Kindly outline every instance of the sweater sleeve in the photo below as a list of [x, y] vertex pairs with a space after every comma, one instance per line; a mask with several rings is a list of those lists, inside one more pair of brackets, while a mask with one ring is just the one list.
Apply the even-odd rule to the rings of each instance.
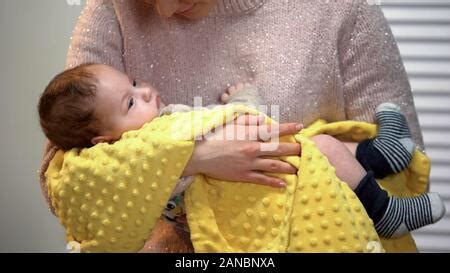
[[410, 127], [413, 139], [419, 148], [423, 150], [424, 146], [421, 132], [410, 86], [397, 44], [390, 28], [379, 6], [367, 4], [367, 1], [357, 0], [354, 5], [348, 21], [342, 29], [339, 41], [339, 53], [340, 71], [344, 86], [346, 118], [356, 120], [374, 122], [374, 113], [377, 106], [384, 102], [392, 102], [400, 105]]
[[123, 42], [122, 35], [118, 19], [113, 4], [113, 0], [88, 0], [79, 18], [72, 35], [71, 42], [67, 55], [66, 68], [71, 68], [84, 63], [98, 63], [110, 65], [121, 71], [124, 71], [123, 50]]

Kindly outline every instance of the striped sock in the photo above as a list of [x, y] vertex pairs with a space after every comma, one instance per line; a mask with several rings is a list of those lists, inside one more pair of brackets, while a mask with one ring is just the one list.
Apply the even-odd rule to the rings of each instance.
[[380, 236], [387, 238], [396, 238], [402, 236], [411, 231], [436, 222], [442, 218], [445, 213], [445, 207], [438, 193], [428, 193], [415, 197], [402, 198], [392, 197], [389, 198], [389, 203], [385, 212], [381, 219], [375, 224], [375, 229]]
[[378, 136], [373, 141], [374, 148], [379, 151], [387, 162], [394, 173], [400, 172], [407, 167], [412, 159], [412, 157], [415, 147], [414, 143], [413, 143], [406, 119], [402, 113], [400, 107], [391, 103], [384, 103], [376, 108], [376, 118], [379, 125], [379, 129]]

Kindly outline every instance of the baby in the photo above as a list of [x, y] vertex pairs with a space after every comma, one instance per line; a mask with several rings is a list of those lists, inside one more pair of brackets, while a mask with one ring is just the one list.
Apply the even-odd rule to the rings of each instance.
[[[161, 101], [158, 91], [146, 83], [141, 83], [107, 65], [85, 64], [59, 74], [50, 82], [40, 99], [39, 106], [40, 124], [49, 140], [63, 150], [75, 148], [86, 148], [103, 142], [112, 143], [120, 139], [124, 132], [141, 128], [144, 124], [163, 114], [168, 114], [178, 111], [192, 111], [193, 109], [184, 105], [173, 105], [165, 106]], [[438, 193], [429, 193], [414, 197], [405, 198], [389, 197], [386, 191], [380, 188], [374, 177], [381, 178], [391, 174], [400, 172], [408, 166], [412, 158], [414, 147], [406, 121], [398, 106], [389, 103], [378, 106], [376, 116], [379, 126], [379, 135], [374, 139], [366, 140], [358, 144], [355, 156], [360, 165], [344, 161], [341, 153], [350, 153], [344, 144], [329, 136], [321, 135], [311, 138], [336, 169], [336, 174], [342, 181], [346, 181], [356, 194], [374, 223], [377, 233], [384, 238], [398, 237], [418, 228], [438, 221], [445, 214], [445, 207]], [[220, 97], [224, 103], [241, 104], [252, 106], [262, 105], [262, 101], [255, 86], [247, 84], [240, 84], [230, 89]], [[182, 193], [190, 183], [182, 178], [171, 197], [166, 213], [170, 217], [175, 208], [182, 203]], [[349, 181], [355, 178], [356, 172], [348, 171], [361, 165], [367, 173], [353, 185]]]

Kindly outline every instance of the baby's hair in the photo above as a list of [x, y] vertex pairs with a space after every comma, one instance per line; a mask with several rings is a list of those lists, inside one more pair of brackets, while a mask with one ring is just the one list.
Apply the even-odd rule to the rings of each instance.
[[100, 123], [94, 116], [94, 100], [97, 89], [97, 80], [90, 68], [96, 64], [84, 64], [65, 71], [59, 74], [51, 80], [41, 97], [39, 103], [38, 108], [40, 119], [40, 123], [44, 133], [51, 142], [60, 148], [66, 151], [75, 148], [85, 148], [93, 146], [91, 139], [98, 135]]

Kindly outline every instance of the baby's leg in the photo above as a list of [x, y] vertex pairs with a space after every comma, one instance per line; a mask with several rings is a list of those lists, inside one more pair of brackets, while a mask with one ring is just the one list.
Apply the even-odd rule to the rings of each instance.
[[336, 174], [341, 180], [346, 182], [353, 191], [359, 184], [361, 180], [365, 177], [367, 173], [363, 167], [359, 163], [349, 149], [341, 142], [335, 138], [331, 136], [327, 135], [317, 135], [311, 138], [311, 139], [316, 145], [319, 149], [328, 159], [331, 165], [335, 167], [336, 171]]
[[327, 135], [318, 135], [311, 138], [319, 149], [328, 159], [331, 165], [335, 167], [337, 176], [343, 181], [345, 181], [358, 197], [365, 208], [369, 216], [374, 222], [375, 228], [380, 236], [387, 237], [400, 237], [408, 232], [429, 224], [433, 223], [441, 219], [445, 212], [445, 208], [438, 194], [434, 193], [428, 193], [415, 197], [403, 198], [389, 197], [386, 191], [381, 188], [376, 181], [372, 171], [366, 172], [359, 162], [355, 159], [353, 154], [343, 143], [332, 137]]
[[410, 133], [406, 119], [400, 110], [400, 107], [391, 103], [383, 103], [376, 109], [376, 116], [379, 127], [378, 135], [373, 139], [369, 139], [359, 143], [344, 143], [346, 146], [366, 171], [373, 171], [376, 178], [383, 178], [391, 174], [397, 173], [405, 169], [410, 163], [415, 148]]
[[408, 166], [412, 158], [415, 148], [405, 116], [403, 115], [399, 106], [391, 103], [384, 103], [376, 108], [376, 117], [379, 127], [378, 134], [376, 138], [364, 141], [359, 144], [356, 151], [356, 157], [366, 170], [372, 170], [377, 178], [382, 178], [391, 174], [400, 172]]

